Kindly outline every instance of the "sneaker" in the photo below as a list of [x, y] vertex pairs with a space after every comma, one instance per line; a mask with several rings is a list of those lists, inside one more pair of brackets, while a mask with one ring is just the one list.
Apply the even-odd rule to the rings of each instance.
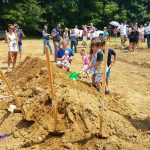
[[109, 89], [105, 91], [105, 95], [110, 94], [110, 90]]
[[96, 84], [92, 84], [93, 87], [97, 88]]

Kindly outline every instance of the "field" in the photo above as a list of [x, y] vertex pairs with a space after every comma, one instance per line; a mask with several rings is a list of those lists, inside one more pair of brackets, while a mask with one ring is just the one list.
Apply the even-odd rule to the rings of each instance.
[[[47, 71], [45, 58], [42, 54], [43, 46], [42, 40], [23, 40], [23, 57], [20, 64], [17, 61], [17, 68], [11, 73], [7, 73], [6, 75], [23, 105], [29, 117], [31, 117], [36, 123], [32, 123], [22, 120], [22, 113], [17, 113], [11, 114], [6, 111], [7, 106], [1, 99], [0, 104], [0, 135], [11, 134], [4, 139], [0, 138], [0, 150], [28, 150], [32, 149], [39, 150], [63, 150], [67, 149], [74, 150], [150, 150], [150, 102], [150, 49], [146, 49], [146, 43], [139, 43], [138, 48], [133, 52], [128, 52], [127, 49], [123, 50], [119, 50], [119, 38], [117, 39], [112, 39], [109, 43], [109, 47], [114, 48], [117, 53], [117, 60], [111, 71], [110, 87], [111, 93], [106, 96], [104, 118], [103, 134], [107, 136], [107, 139], [98, 139], [91, 134], [99, 131], [99, 99], [95, 88], [91, 87], [91, 79], [89, 78], [84, 79], [74, 82], [68, 79], [69, 72], [61, 69], [57, 68], [53, 62], [53, 54], [51, 57], [53, 70], [56, 100], [59, 104], [58, 109], [58, 117], [59, 119], [58, 128], [64, 129], [65, 133], [63, 136], [55, 136], [48, 132], [54, 130], [54, 120], [50, 110], [51, 109], [47, 98], [49, 94], [49, 89], [47, 79]], [[8, 46], [2, 41], [0, 41], [0, 67], [4, 72], [7, 68], [7, 56]], [[76, 52], [71, 69], [73, 71], [80, 71], [82, 66], [82, 62], [80, 54]], [[0, 77], [0, 95], [9, 95], [8, 89]], [[13, 103], [13, 98], [5, 99], [8, 103]], [[82, 46], [81, 41], [78, 47], [79, 52]], [[87, 52], [90, 51], [88, 47]]]

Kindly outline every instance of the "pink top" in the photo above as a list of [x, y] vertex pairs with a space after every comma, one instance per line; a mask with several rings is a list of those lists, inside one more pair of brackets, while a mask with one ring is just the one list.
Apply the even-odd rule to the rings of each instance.
[[82, 32], [83, 36], [85, 36], [87, 35], [87, 28], [85, 27], [83, 27], [83, 34]]
[[69, 56], [65, 56], [65, 54], [62, 58], [62, 63], [69, 63]]
[[89, 65], [89, 57], [86, 55], [85, 55], [81, 58], [83, 58], [83, 64], [85, 65]]

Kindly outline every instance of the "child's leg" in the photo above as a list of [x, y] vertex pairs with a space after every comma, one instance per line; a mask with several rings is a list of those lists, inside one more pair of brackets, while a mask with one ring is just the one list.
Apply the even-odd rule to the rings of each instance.
[[98, 90], [100, 93], [102, 89], [102, 85], [101, 82], [97, 81], [96, 83], [97, 85]]

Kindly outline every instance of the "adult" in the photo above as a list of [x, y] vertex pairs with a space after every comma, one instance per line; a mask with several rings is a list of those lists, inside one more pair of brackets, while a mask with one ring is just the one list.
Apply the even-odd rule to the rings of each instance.
[[18, 47], [19, 53], [19, 57], [21, 60], [22, 52], [22, 38], [25, 38], [25, 35], [23, 31], [22, 32], [22, 28], [21, 30], [17, 24], [14, 24], [14, 31], [17, 35], [18, 39]]
[[147, 32], [146, 31], [147, 23], [145, 23], [144, 26], [144, 43], [147, 38]]
[[56, 58], [57, 56], [57, 61], [61, 61], [63, 56], [64, 56], [66, 50], [67, 51], [68, 51], [69, 58], [70, 64], [71, 62], [74, 57], [74, 53], [72, 49], [68, 47], [67, 48], [67, 43], [64, 39], [62, 42], [61, 40], [61, 47], [58, 51], [57, 54]]
[[77, 46], [78, 44], [78, 43], [80, 32], [77, 25], [75, 25], [75, 30], [74, 28], [77, 38]]
[[124, 49], [124, 45], [127, 40], [127, 31], [126, 20], [123, 20], [122, 24], [117, 28], [120, 32], [121, 45], [120, 46], [121, 49]]
[[71, 47], [72, 51], [74, 49], [75, 54], [77, 51], [77, 36], [74, 29], [71, 29], [70, 35]]
[[14, 26], [11, 24], [9, 24], [8, 27], [8, 33], [6, 33], [6, 42], [8, 42], [9, 51], [8, 52], [8, 68], [7, 70], [8, 72], [11, 71], [10, 66], [12, 62], [12, 64], [13, 70], [15, 67], [17, 58], [18, 50], [17, 43], [18, 45], [18, 39], [17, 35], [14, 31]]
[[149, 49], [150, 47], [150, 23], [149, 23], [145, 30], [146, 30], [147, 34], [147, 45]]
[[68, 28], [65, 28], [65, 30], [63, 34], [63, 40], [67, 41], [67, 45], [69, 42], [69, 35], [68, 30], [69, 32]]
[[83, 37], [82, 43], [85, 48], [87, 45], [87, 38], [88, 34], [87, 27], [86, 25], [82, 25], [82, 31], [83, 29], [82, 33]]
[[57, 24], [56, 28], [53, 29], [51, 33], [52, 39], [53, 37], [53, 42], [55, 50], [54, 55], [54, 60], [56, 63], [56, 57], [58, 49], [59, 51], [60, 45], [60, 41], [62, 40], [61, 29], [61, 25], [59, 24]]
[[142, 43], [144, 40], [144, 29], [143, 25], [140, 25], [140, 28], [138, 28], [139, 34], [139, 39]]
[[92, 24], [91, 22], [89, 32], [90, 34], [90, 38], [91, 42], [94, 36], [94, 33], [96, 29], [95, 28], [93, 25], [93, 22]]
[[52, 56], [52, 50], [51, 46], [49, 42], [50, 36], [51, 35], [47, 33], [47, 30], [48, 28], [46, 24], [44, 27], [44, 30], [42, 31], [43, 43], [44, 44], [43, 55], [45, 55], [45, 46], [48, 46], [51, 54]]
[[129, 32], [129, 50], [130, 52], [134, 51], [137, 45], [139, 37], [139, 33], [136, 25], [134, 22], [133, 26], [132, 26], [130, 31]]

